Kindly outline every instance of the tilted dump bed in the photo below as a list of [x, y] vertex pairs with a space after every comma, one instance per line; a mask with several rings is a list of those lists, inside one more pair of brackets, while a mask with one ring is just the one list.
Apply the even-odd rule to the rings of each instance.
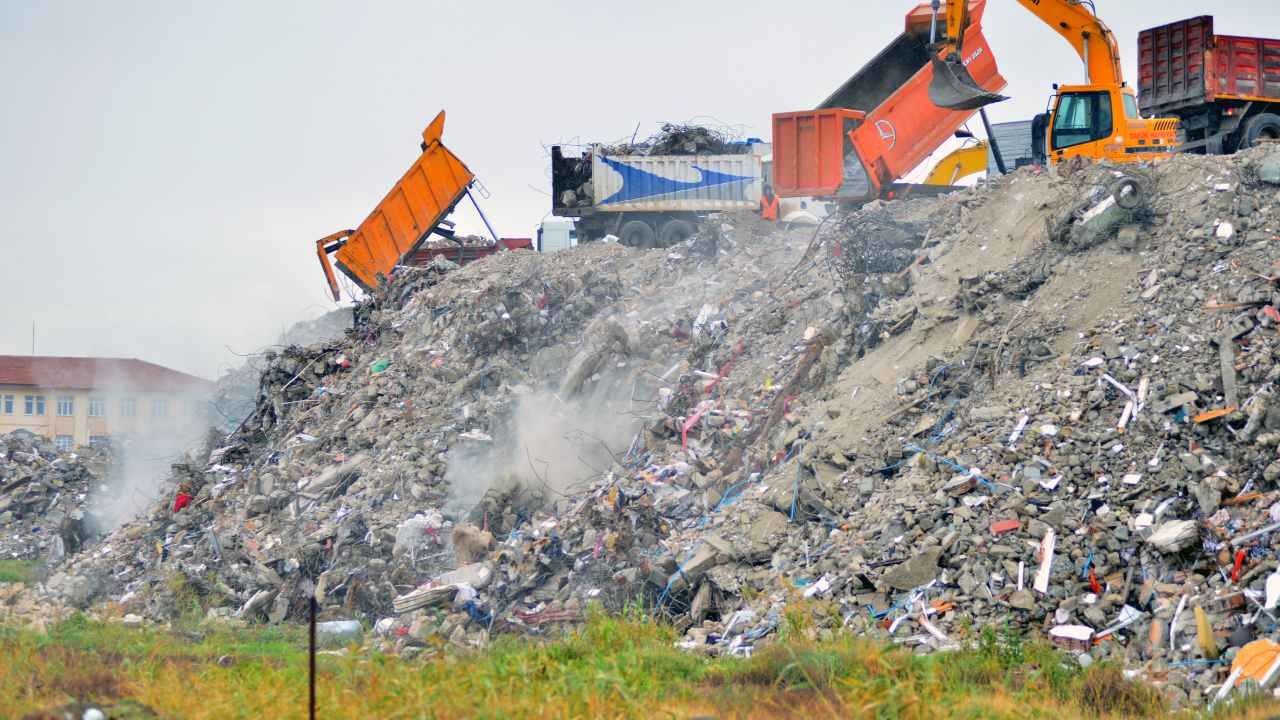
[[442, 110], [423, 132], [422, 153], [357, 229], [339, 231], [317, 241], [317, 253], [334, 299], [339, 299], [339, 289], [328, 256], [333, 253], [336, 266], [366, 292], [377, 286], [389, 275], [394, 267], [412, 254], [440, 224], [466, 193], [475, 176], [455, 154], [441, 143], [445, 114]]
[[[924, 3], [907, 14], [906, 30], [821, 104], [817, 110], [774, 114], [773, 119], [773, 169], [775, 190], [780, 197], [827, 197], [855, 203], [878, 197], [940, 147], [975, 113], [971, 110], [947, 110], [934, 105], [927, 95], [933, 74], [928, 43], [931, 14], [929, 5]], [[981, 27], [983, 4], [970, 1], [971, 23], [965, 34], [963, 60], [973, 78], [982, 88], [996, 93], [1006, 86]]]

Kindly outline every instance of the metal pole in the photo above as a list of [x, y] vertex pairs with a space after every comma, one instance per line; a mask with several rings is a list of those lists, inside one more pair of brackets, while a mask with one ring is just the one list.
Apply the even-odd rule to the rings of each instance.
[[1090, 74], [1090, 69], [1089, 65], [1090, 61], [1089, 50], [1089, 41], [1091, 37], [1091, 33], [1087, 31], [1082, 32], [1083, 42], [1083, 56], [1085, 75], [1085, 83], [1089, 84], [1092, 82]]
[[996, 162], [997, 168], [1002, 175], [1007, 174], [1008, 170], [1003, 158], [997, 141], [993, 133], [985, 108], [980, 108], [979, 111], [988, 140], [989, 146]]
[[470, 199], [490, 233], [493, 238], [496, 245], [500, 244], [498, 236], [474, 197], [469, 186], [465, 192]]
[[932, 0], [931, 6], [932, 10], [932, 14], [930, 34], [930, 44], [932, 45], [936, 43], [937, 36], [938, 14], [940, 10], [941, 4], [940, 0]]
[[316, 620], [317, 604], [313, 593], [308, 597], [309, 608], [309, 720], [315, 720], [316, 716]]

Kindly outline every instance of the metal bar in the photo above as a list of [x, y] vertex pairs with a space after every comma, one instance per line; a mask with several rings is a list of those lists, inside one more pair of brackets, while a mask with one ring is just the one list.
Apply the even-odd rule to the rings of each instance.
[[308, 594], [309, 614], [309, 720], [315, 720], [316, 716], [316, 621], [317, 605], [314, 592]]
[[501, 244], [497, 234], [479, 205], [471, 191], [470, 185], [465, 192], [470, 199], [490, 233], [493, 238], [496, 246]]
[[980, 108], [979, 111], [988, 140], [989, 145], [993, 154], [999, 172], [1003, 175], [1009, 173], [1005, 163], [997, 141], [993, 133], [985, 108]]

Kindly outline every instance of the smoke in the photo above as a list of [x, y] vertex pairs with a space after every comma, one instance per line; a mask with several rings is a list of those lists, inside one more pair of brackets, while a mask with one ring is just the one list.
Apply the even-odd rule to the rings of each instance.
[[595, 393], [580, 395], [568, 400], [550, 391], [526, 391], [519, 395], [512, 411], [496, 429], [490, 440], [472, 433], [465, 444], [451, 450], [446, 478], [451, 494], [445, 509], [452, 513], [466, 512], [476, 506], [491, 489], [507, 493], [521, 492], [526, 496], [551, 502], [580, 490], [592, 480], [607, 471], [625, 455], [641, 423], [637, 417], [629, 413], [628, 397], [621, 392], [625, 383], [601, 380]]
[[[172, 423], [153, 422], [143, 426], [141, 430], [113, 435], [114, 457], [106, 479], [96, 484], [88, 502], [87, 522], [91, 531], [106, 534], [137, 517], [159, 497], [174, 463], [183, 460], [184, 454], [199, 448], [205, 440], [210, 423], [207, 416], [202, 412], [191, 418], [175, 418]], [[177, 398], [170, 397], [167, 404], [171, 407], [176, 403], [189, 408], [207, 408], [207, 396], [184, 395]]]

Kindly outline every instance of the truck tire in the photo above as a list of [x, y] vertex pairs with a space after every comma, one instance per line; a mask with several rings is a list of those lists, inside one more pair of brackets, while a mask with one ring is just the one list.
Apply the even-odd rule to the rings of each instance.
[[659, 234], [659, 239], [660, 247], [666, 248], [671, 247], [690, 238], [694, 235], [695, 231], [693, 224], [685, 220], [679, 219], [671, 219], [663, 225]]
[[1245, 149], [1253, 147], [1261, 140], [1280, 140], [1280, 115], [1269, 113], [1262, 113], [1247, 121], [1240, 144], [1239, 149]]
[[619, 240], [622, 245], [642, 249], [654, 247], [655, 233], [651, 225], [643, 220], [631, 220], [623, 224], [619, 232]]

